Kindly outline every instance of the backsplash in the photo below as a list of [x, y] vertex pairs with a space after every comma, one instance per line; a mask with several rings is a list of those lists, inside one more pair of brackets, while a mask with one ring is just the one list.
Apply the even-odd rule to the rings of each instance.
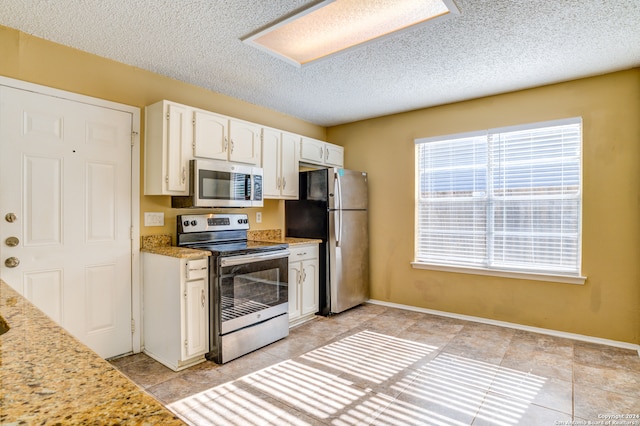
[[278, 229], [269, 229], [267, 230], [253, 230], [255, 231], [249, 230], [248, 233], [248, 239], [256, 241], [278, 241], [282, 239], [282, 230]]
[[149, 249], [158, 247], [171, 246], [172, 242], [172, 235], [150, 235], [146, 236], [141, 236], [141, 249]]

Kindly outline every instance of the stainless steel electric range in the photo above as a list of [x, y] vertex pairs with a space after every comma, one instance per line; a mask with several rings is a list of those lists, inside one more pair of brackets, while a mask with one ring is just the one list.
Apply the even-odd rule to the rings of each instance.
[[288, 308], [288, 247], [285, 243], [248, 241], [247, 236], [249, 227], [247, 214], [200, 214], [196, 215], [178, 215], [177, 220], [177, 245], [211, 251], [209, 263], [210, 343], [207, 359], [222, 364], [283, 338], [289, 334]]

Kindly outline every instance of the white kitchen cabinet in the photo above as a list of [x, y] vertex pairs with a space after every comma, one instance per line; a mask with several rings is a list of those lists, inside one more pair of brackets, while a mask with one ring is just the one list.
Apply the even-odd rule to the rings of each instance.
[[338, 145], [327, 143], [325, 143], [325, 165], [339, 167], [344, 167], [344, 148]]
[[264, 198], [281, 199], [297, 199], [299, 184], [298, 177], [299, 169], [298, 144], [300, 136], [270, 128], [262, 128], [262, 137], [263, 148], [262, 157], [263, 179], [263, 192]]
[[246, 163], [255, 165], [259, 167], [261, 163], [261, 154], [262, 150], [261, 137], [261, 127], [257, 124], [235, 119], [230, 119], [229, 126], [229, 161], [236, 162]]
[[194, 133], [193, 150], [195, 157], [213, 159], [250, 164], [260, 166], [262, 146], [261, 141], [261, 127], [256, 124], [213, 113], [207, 111], [194, 109], [193, 122]]
[[193, 117], [194, 140], [193, 142], [194, 156], [197, 157], [224, 160], [228, 160], [228, 144], [229, 119], [228, 117], [201, 110], [195, 110]]
[[208, 258], [192, 259], [185, 259], [150, 253], [143, 253], [143, 299], [144, 351], [147, 355], [175, 371], [178, 371], [206, 360], [204, 355], [208, 350], [209, 317], [208, 312]]
[[319, 307], [318, 299], [319, 297], [319, 248], [317, 243], [298, 245], [288, 247], [290, 252], [288, 277], [289, 281], [289, 316], [290, 326], [299, 324], [313, 318]]
[[168, 101], [160, 101], [145, 108], [145, 145], [144, 154], [145, 164], [144, 191], [145, 195], [188, 195], [189, 191], [188, 173], [189, 161], [192, 157], [192, 111], [189, 107]]
[[313, 164], [330, 166], [335, 167], [343, 167], [344, 163], [344, 148], [338, 145], [333, 144], [315, 139], [304, 137], [302, 137], [300, 144], [300, 161]]

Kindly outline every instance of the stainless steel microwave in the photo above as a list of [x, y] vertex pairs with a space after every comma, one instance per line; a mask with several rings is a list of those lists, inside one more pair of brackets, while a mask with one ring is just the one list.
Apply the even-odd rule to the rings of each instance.
[[190, 192], [190, 196], [172, 196], [172, 207], [177, 208], [216, 207], [263, 207], [263, 201], [262, 187], [263, 175], [262, 168], [213, 160], [194, 159], [190, 161]]

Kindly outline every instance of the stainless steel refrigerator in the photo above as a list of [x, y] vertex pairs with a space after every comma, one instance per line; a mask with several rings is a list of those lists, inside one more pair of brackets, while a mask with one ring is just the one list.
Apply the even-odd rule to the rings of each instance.
[[320, 277], [319, 314], [324, 315], [341, 312], [360, 304], [369, 299], [369, 256], [367, 172], [330, 168], [300, 173], [299, 200], [286, 200], [285, 205], [285, 231], [287, 236], [313, 238], [321, 239], [320, 252]]

